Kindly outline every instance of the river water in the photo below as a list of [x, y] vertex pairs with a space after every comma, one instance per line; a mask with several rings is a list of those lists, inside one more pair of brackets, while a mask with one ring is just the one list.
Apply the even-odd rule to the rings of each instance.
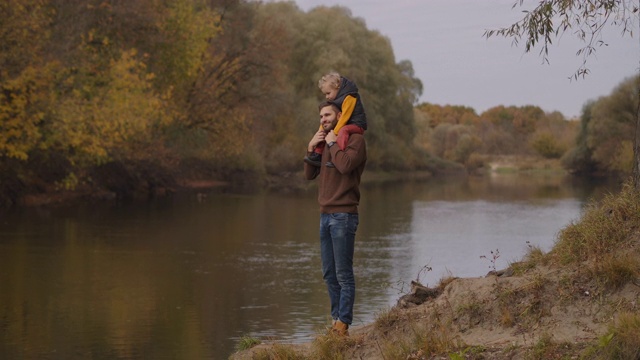
[[[289, 342], [309, 341], [328, 321], [328, 301], [320, 270], [318, 230], [319, 216], [314, 192], [293, 195], [271, 194], [236, 195], [220, 193], [177, 197], [132, 204], [95, 204], [62, 208], [17, 209], [0, 216], [0, 359], [227, 359], [242, 336]], [[585, 202], [614, 189], [589, 185], [554, 176], [523, 176], [508, 174], [478, 178], [396, 182], [363, 186], [360, 223], [357, 235], [355, 261], [357, 287], [354, 326], [373, 322], [377, 313], [389, 308], [407, 289], [411, 279], [433, 287], [444, 276], [476, 277], [520, 259], [531, 245], [550, 251], [560, 229], [579, 217]], [[493, 262], [492, 252], [499, 255]]]

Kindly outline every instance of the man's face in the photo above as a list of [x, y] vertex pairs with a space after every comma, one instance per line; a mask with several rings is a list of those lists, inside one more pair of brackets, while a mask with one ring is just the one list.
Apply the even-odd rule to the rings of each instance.
[[326, 133], [327, 132], [333, 129], [336, 125], [338, 121], [341, 114], [337, 112], [333, 106], [324, 106], [320, 111], [320, 123]]

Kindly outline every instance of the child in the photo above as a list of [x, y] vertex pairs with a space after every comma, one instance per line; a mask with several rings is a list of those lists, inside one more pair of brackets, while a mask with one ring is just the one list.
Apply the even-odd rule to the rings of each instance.
[[[366, 114], [355, 83], [335, 72], [324, 75], [319, 81], [318, 85], [320, 89], [325, 95], [326, 99], [336, 104], [341, 110], [342, 114], [340, 119], [333, 130], [337, 136], [336, 143], [342, 151], [345, 149], [349, 136], [354, 133], [363, 134], [367, 127]], [[313, 153], [303, 159], [304, 161], [319, 168], [321, 164], [321, 156], [325, 145], [324, 143], [317, 146]], [[333, 163], [329, 162], [325, 165], [332, 167]]]

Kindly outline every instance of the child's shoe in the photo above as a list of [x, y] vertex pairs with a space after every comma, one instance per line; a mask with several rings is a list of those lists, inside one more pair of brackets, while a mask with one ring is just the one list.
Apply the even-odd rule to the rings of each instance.
[[321, 165], [321, 154], [314, 152], [304, 158], [304, 161], [309, 164], [316, 167], [320, 167]]

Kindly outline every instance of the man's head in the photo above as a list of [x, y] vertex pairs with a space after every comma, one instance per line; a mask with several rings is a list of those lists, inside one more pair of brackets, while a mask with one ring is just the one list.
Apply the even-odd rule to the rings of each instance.
[[319, 107], [320, 123], [324, 131], [327, 132], [334, 129], [336, 125], [342, 114], [340, 108], [335, 104], [328, 101], [320, 103]]
[[335, 72], [331, 72], [321, 77], [318, 83], [318, 86], [322, 92], [325, 96], [326, 100], [330, 101], [335, 99], [338, 93], [340, 86], [341, 77], [339, 73]]

